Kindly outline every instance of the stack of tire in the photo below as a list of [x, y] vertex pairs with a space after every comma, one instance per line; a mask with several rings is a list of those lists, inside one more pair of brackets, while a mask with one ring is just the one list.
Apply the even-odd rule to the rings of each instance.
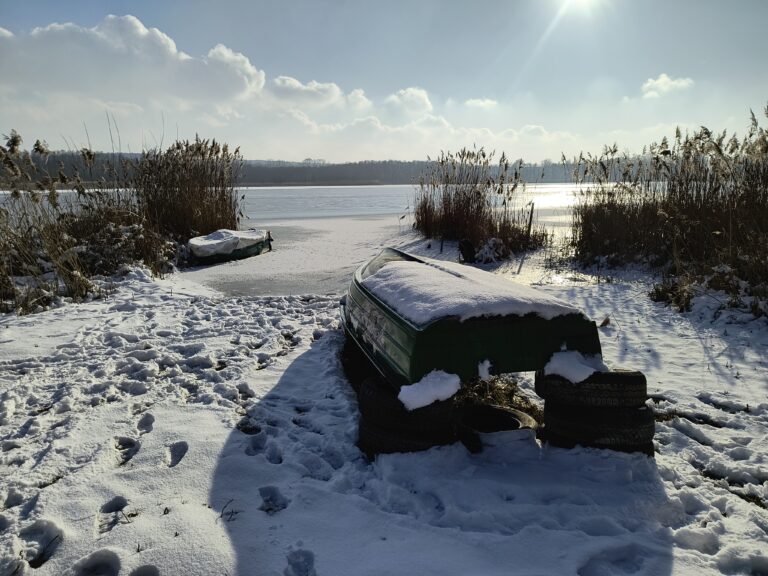
[[382, 378], [364, 355], [352, 341], [347, 339], [341, 355], [341, 360], [346, 376], [357, 396], [360, 414], [358, 438], [358, 447], [369, 459], [380, 453], [410, 452], [425, 450], [437, 445], [443, 445], [455, 442], [457, 438], [453, 403], [449, 401], [436, 402], [428, 406], [411, 411], [407, 410], [397, 397], [397, 391]]
[[348, 339], [341, 353], [341, 360], [346, 376], [357, 396], [360, 415], [358, 431], [358, 448], [371, 460], [378, 454], [423, 451], [435, 446], [451, 444], [460, 441], [472, 454], [482, 451], [482, 443], [479, 433], [525, 428], [536, 429], [537, 423], [533, 418], [522, 412], [504, 407], [486, 404], [465, 405], [457, 407], [452, 400], [438, 401], [418, 409], [408, 411], [398, 397], [398, 390], [383, 379], [354, 343]]
[[434, 446], [450, 444], [458, 440], [453, 401], [438, 401], [427, 406], [410, 411], [405, 408], [398, 398], [396, 391], [379, 376], [371, 376], [362, 381], [358, 394], [358, 402], [360, 414], [358, 434], [358, 447], [368, 458], [372, 458], [377, 454], [403, 452], [412, 452], [426, 450]]
[[575, 384], [558, 375], [552, 374], [545, 375], [542, 370], [536, 373], [535, 382], [536, 393], [545, 400], [544, 425], [539, 431], [539, 437], [551, 445], [568, 448], [578, 445], [627, 452], [641, 452], [651, 456], [654, 452], [653, 439], [655, 428], [655, 421], [652, 409], [646, 405], [647, 398], [647, 382], [645, 376], [638, 371], [615, 370], [594, 373], [584, 381]]

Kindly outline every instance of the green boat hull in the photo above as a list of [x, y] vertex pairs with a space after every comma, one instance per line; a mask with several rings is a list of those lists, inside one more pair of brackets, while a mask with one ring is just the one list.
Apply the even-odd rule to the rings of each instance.
[[458, 375], [464, 382], [478, 376], [480, 364], [489, 360], [494, 374], [541, 370], [554, 353], [563, 349], [578, 351], [585, 355], [602, 354], [596, 324], [581, 314], [576, 313], [545, 319], [535, 314], [482, 317], [461, 321], [455, 317], [442, 318], [424, 326], [417, 326], [407, 320], [365, 288], [361, 280], [370, 265], [374, 270], [390, 260], [421, 261], [415, 257], [393, 249], [386, 249], [380, 256], [360, 267], [355, 273], [347, 295], [342, 304], [341, 316], [347, 336], [354, 341], [388, 382], [397, 387], [419, 381], [423, 376], [436, 369]]

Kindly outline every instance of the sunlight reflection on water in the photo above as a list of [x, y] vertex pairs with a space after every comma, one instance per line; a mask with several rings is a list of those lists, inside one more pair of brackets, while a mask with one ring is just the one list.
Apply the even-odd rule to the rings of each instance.
[[[408, 214], [412, 209], [416, 187], [408, 185], [383, 185], [379, 186], [299, 187], [242, 188], [237, 190], [243, 197], [243, 212], [248, 220], [267, 220], [395, 214]], [[569, 216], [578, 186], [571, 184], [530, 184], [516, 193], [514, 206], [520, 208], [533, 201], [538, 213], [538, 220], [543, 223], [543, 217], [554, 224], [564, 216]]]

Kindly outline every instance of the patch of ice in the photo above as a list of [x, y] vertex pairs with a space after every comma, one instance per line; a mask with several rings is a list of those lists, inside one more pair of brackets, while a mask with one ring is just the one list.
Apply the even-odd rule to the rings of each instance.
[[417, 325], [424, 325], [440, 318], [457, 316], [462, 321], [475, 317], [534, 314], [546, 319], [582, 312], [565, 302], [547, 294], [473, 267], [449, 262], [441, 262], [425, 258], [424, 263], [409, 261], [390, 261], [377, 271], [363, 280], [362, 284], [376, 296], [403, 316]]
[[454, 395], [460, 389], [460, 379], [457, 375], [435, 370], [425, 376], [419, 381], [411, 385], [402, 386], [398, 395], [398, 398], [409, 411], [429, 405], [438, 400], [446, 400]]
[[577, 351], [562, 351], [554, 354], [544, 368], [544, 373], [548, 375], [551, 374], [559, 375], [573, 383], [578, 383], [583, 381], [590, 377], [595, 371], [607, 371], [608, 367], [603, 363], [601, 355], [590, 356], [586, 357]]

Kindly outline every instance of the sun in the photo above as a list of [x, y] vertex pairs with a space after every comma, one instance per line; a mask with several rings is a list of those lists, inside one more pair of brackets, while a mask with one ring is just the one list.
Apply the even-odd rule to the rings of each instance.
[[579, 12], [585, 14], [590, 15], [599, 9], [601, 4], [603, 4], [603, 0], [563, 0], [560, 11], [563, 13], [570, 11]]

